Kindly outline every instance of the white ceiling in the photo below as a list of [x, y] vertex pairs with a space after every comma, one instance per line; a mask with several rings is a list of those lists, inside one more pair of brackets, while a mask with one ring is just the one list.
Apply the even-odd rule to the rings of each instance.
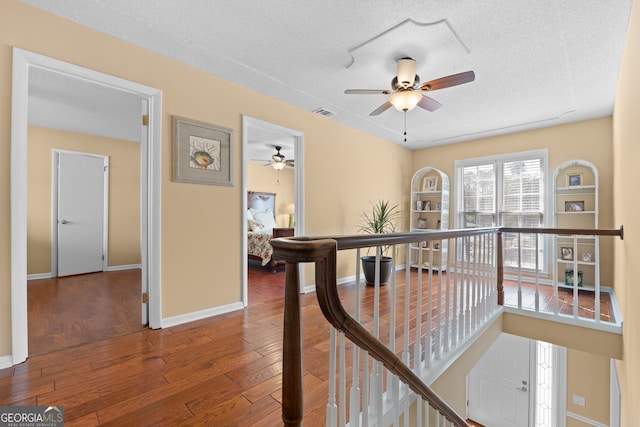
[[[310, 111], [322, 108], [338, 113], [331, 119], [414, 149], [611, 115], [628, 19], [632, 0], [569, 0], [561, 2], [550, 0], [437, 0], [386, 0], [273, 1], [225, 0], [21, 0], [29, 4], [196, 67]], [[403, 113], [390, 109], [375, 118], [367, 115], [387, 99], [386, 95], [344, 95], [345, 88], [387, 89], [396, 71], [395, 60], [406, 55], [416, 59], [421, 82], [470, 69], [477, 75], [474, 82], [433, 92], [429, 95], [444, 105], [434, 113], [416, 109], [407, 114], [407, 143], [403, 142]]]

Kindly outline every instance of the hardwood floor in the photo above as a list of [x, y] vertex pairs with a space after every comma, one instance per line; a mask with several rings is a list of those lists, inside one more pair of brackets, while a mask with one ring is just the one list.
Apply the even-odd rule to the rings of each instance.
[[141, 324], [140, 279], [141, 274], [139, 269], [103, 272], [63, 277], [28, 281], [27, 290], [28, 320], [28, 342], [30, 355], [36, 355], [105, 339], [143, 329], [145, 326]]
[[[25, 363], [0, 371], [0, 405], [64, 405], [66, 426], [280, 426], [280, 417], [282, 358], [283, 289], [284, 273], [250, 268], [251, 283], [249, 307], [212, 318], [160, 330], [143, 329], [111, 338], [30, 357]], [[328, 376], [329, 326], [323, 317], [313, 294], [301, 295], [303, 337], [305, 426], [324, 426]], [[339, 289], [346, 306], [353, 303], [354, 285], [343, 285]], [[372, 287], [363, 287], [365, 299], [371, 299]], [[387, 304], [386, 289], [381, 291], [381, 303]], [[507, 285], [507, 297], [511, 298], [513, 288]], [[405, 279], [402, 271], [398, 279]]]

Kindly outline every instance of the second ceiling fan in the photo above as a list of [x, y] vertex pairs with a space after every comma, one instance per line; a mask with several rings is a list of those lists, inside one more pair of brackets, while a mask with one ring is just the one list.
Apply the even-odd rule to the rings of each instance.
[[292, 168], [295, 166], [295, 162], [293, 159], [285, 160], [285, 156], [279, 151], [282, 149], [282, 146], [275, 146], [276, 153], [271, 156], [272, 160], [266, 163], [264, 166], [271, 165], [277, 170], [283, 169], [284, 167], [288, 167]]
[[388, 101], [383, 104], [369, 114], [371, 116], [375, 116], [380, 114], [392, 106], [401, 111], [408, 111], [418, 106], [429, 111], [434, 111], [443, 106], [439, 102], [423, 93], [471, 82], [475, 80], [475, 74], [472, 70], [447, 76], [426, 82], [421, 84], [419, 77], [416, 73], [416, 62], [413, 58], [402, 58], [397, 61], [397, 75], [392, 79], [391, 84], [392, 89], [381, 90], [371, 89], [351, 89], [345, 90], [344, 94], [384, 94], [391, 95]]

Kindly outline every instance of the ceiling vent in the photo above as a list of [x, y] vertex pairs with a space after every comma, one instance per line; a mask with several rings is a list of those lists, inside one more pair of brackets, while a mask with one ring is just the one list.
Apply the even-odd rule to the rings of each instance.
[[325, 108], [320, 107], [312, 111], [312, 112], [328, 118], [335, 116], [337, 113], [334, 112]]

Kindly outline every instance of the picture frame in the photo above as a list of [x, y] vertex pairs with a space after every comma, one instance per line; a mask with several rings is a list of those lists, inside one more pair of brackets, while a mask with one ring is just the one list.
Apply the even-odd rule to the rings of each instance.
[[233, 186], [233, 130], [211, 124], [177, 116], [173, 116], [173, 181], [177, 182], [227, 186]]
[[564, 202], [565, 206], [565, 212], [579, 212], [584, 211], [584, 201], [566, 201]]
[[426, 229], [427, 227], [427, 222], [425, 218], [419, 218], [418, 220], [417, 227], [420, 229]]
[[585, 262], [593, 262], [593, 258], [591, 253], [583, 253], [582, 257], [582, 261]]
[[573, 261], [574, 259], [573, 247], [561, 247], [560, 250], [560, 255], [562, 260], [567, 261]]
[[581, 173], [567, 173], [566, 176], [566, 185], [570, 187], [573, 186], [582, 186], [583, 184], [583, 174]]
[[423, 179], [423, 192], [428, 192], [437, 191], [438, 176], [428, 176]]

